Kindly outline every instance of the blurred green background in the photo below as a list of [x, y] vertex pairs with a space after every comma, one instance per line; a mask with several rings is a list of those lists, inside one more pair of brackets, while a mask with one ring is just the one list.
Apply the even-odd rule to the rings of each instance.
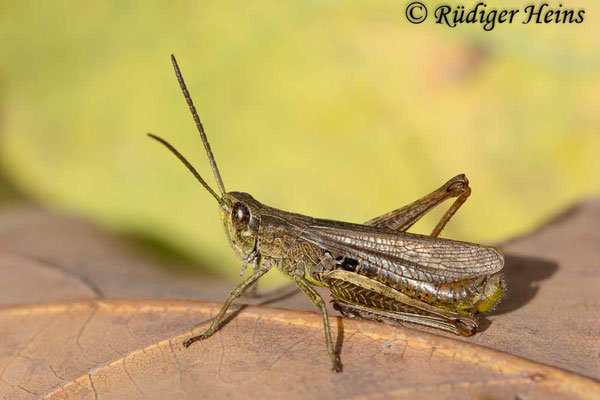
[[[335, 1], [279, 2], [204, 1], [6, 2], [0, 3], [0, 150], [3, 191], [11, 186], [34, 201], [87, 217], [114, 230], [152, 238], [200, 260], [205, 268], [234, 278], [241, 267], [227, 244], [213, 200], [174, 157], [145, 136], [146, 131], [162, 135], [188, 156], [215, 189], [206, 156], [172, 71], [169, 55], [175, 52], [203, 121], [228, 190], [248, 191], [265, 204], [313, 216], [361, 222], [419, 198], [458, 173], [467, 173], [474, 193], [442, 235], [468, 241], [495, 242], [529, 231], [578, 199], [600, 192], [600, 3], [594, 0], [562, 1], [564, 7], [587, 10], [584, 24], [502, 25], [487, 33], [478, 24], [451, 29], [429, 21], [411, 26], [403, 16], [407, 1]], [[418, 224], [416, 232], [429, 232], [435, 223], [435, 214]], [[525, 7], [524, 1], [494, 1], [494, 7]], [[442, 3], [424, 2], [431, 7]]]

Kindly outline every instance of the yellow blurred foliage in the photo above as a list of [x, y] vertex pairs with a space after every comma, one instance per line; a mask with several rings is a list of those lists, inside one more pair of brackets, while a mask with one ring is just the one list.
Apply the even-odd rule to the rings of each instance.
[[[502, 25], [487, 33], [479, 25], [450, 28], [428, 21], [420, 25], [409, 25], [404, 16], [405, 1], [291, 2], [266, 1], [86, 2], [6, 2], [0, 6], [0, 22], [1, 168], [24, 192], [41, 202], [90, 217], [103, 224], [126, 232], [148, 232], [203, 260], [210, 269], [234, 276], [240, 266], [225, 240], [214, 201], [172, 155], [144, 136], [147, 131], [164, 136], [189, 157], [208, 181], [213, 182], [203, 148], [173, 74], [168, 55], [175, 52], [206, 129], [228, 190], [247, 191], [270, 206], [320, 217], [361, 222], [412, 201], [433, 190], [458, 173], [467, 173], [474, 192], [442, 235], [465, 241], [493, 242], [527, 231], [575, 200], [600, 191], [600, 45], [599, 2], [581, 0], [569, 6], [586, 9], [586, 21], [578, 25]], [[435, 224], [434, 215], [419, 223], [417, 231], [426, 232]], [[506, 1], [494, 5], [524, 6], [526, 2]]]

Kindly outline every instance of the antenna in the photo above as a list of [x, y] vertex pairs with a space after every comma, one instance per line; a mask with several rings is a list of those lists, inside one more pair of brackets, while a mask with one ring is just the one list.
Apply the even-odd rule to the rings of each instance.
[[155, 135], [149, 133], [148, 136], [154, 139], [165, 146], [168, 149], [182, 162], [195, 177], [208, 191], [220, 204], [221, 200], [215, 192], [206, 182], [199, 174], [196, 170], [187, 160], [184, 156], [180, 153], [169, 143], [165, 140]]
[[[199, 132], [212, 168], [219, 189], [222, 195], [226, 193], [221, 176], [216, 163], [209, 143], [202, 124], [200, 120], [197, 112], [189, 93], [174, 55], [171, 55], [171, 58], [177, 79], [179, 83], [184, 96], [191, 112], [196, 125]], [[163, 144], [167, 145], [164, 141]]]

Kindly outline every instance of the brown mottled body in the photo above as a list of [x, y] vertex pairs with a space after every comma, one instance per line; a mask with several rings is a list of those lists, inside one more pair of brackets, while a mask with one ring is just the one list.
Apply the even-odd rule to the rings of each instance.
[[[439, 319], [443, 326], [433, 326], [461, 335], [472, 335], [475, 331], [479, 321], [468, 317], [488, 310], [500, 297], [505, 286], [500, 275], [495, 275], [503, 266], [501, 253], [492, 247], [396, 231], [389, 228], [319, 219], [284, 211], [263, 205], [246, 193], [230, 192], [231, 203], [242, 202], [259, 221], [256, 250], [269, 264], [277, 265], [282, 272], [292, 277], [301, 277], [313, 285], [330, 288], [337, 308], [350, 316], [399, 322], [419, 323], [417, 316], [428, 316], [434, 320]], [[346, 271], [364, 277], [363, 285], [341, 281], [334, 271]], [[390, 291], [386, 294], [378, 293], [367, 287], [374, 282], [382, 284]], [[395, 290], [414, 300], [410, 303], [402, 303], [392, 295]], [[403, 318], [392, 313], [413, 314], [413, 318]], [[368, 313], [356, 306], [368, 307], [372, 310]], [[381, 311], [386, 315], [374, 315], [373, 309]], [[453, 180], [467, 180], [460, 175]]]
[[[341, 365], [334, 349], [325, 302], [313, 286], [327, 287], [331, 293], [335, 308], [348, 316], [397, 323], [407, 322], [432, 327], [467, 336], [476, 332], [478, 325], [477, 313], [489, 311], [501, 298], [505, 288], [500, 272], [504, 262], [502, 254], [496, 249], [488, 246], [438, 238], [440, 232], [471, 193], [467, 177], [459, 174], [433, 192], [412, 203], [360, 224], [313, 218], [280, 210], [262, 204], [246, 193], [226, 192], [205, 133], [174, 57], [171, 57], [176, 75], [203, 142], [219, 188], [220, 196], [205, 182], [187, 160], [166, 141], [154, 135], [150, 135], [174, 153], [218, 202], [222, 222], [231, 247], [243, 262], [242, 273], [251, 263], [253, 272], [234, 289], [208, 328], [202, 334], [185, 341], [185, 346], [210, 337], [221, 327], [228, 308], [234, 299], [242, 295], [274, 266], [289, 277], [322, 313], [328, 352], [334, 371], [341, 372]], [[429, 236], [406, 233], [407, 229], [433, 208], [450, 198], [456, 198]]]

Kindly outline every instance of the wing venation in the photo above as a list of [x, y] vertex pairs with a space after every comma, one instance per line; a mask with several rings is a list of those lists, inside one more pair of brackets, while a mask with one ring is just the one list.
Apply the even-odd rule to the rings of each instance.
[[370, 264], [407, 278], [422, 281], [443, 283], [457, 281], [495, 273], [501, 270], [504, 264], [503, 256], [498, 249], [487, 246], [402, 232], [395, 232], [390, 230], [362, 225], [348, 224], [347, 228], [336, 222], [335, 226], [321, 225], [313, 225], [302, 231], [301, 238], [315, 245]]

